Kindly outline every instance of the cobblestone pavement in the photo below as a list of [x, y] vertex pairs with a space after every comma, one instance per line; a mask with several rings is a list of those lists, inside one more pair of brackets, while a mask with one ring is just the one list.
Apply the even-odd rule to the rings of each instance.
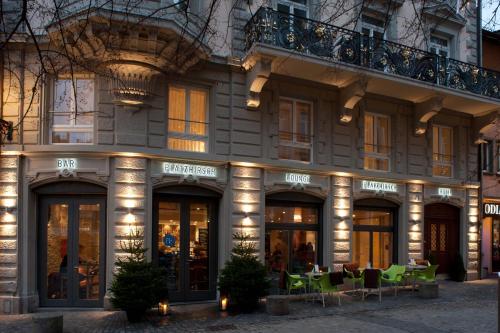
[[[253, 314], [228, 315], [218, 313], [214, 304], [204, 304], [173, 307], [172, 315], [162, 318], [152, 314], [146, 322], [128, 325], [123, 312], [113, 311], [64, 311], [64, 332], [81, 333], [121, 332], [125, 333], [180, 332], [265, 332], [288, 333], [297, 332], [306, 333], [310, 330], [321, 332], [330, 332], [337, 331], [345, 333], [381, 332], [390, 333], [412, 332], [417, 333], [471, 332], [482, 333], [496, 332], [497, 324], [497, 280], [482, 280], [473, 282], [459, 283], [440, 281], [440, 298], [428, 300], [419, 298], [410, 291], [402, 291], [395, 297], [391, 288], [383, 293], [381, 304], [375, 296], [371, 296], [363, 303], [357, 295], [342, 295], [342, 304], [339, 308], [334, 300], [324, 308], [318, 303], [299, 301], [292, 302], [289, 316], [268, 316], [263, 310]], [[21, 332], [31, 332], [31, 314], [15, 316], [0, 316], [0, 332], [16, 333]]]

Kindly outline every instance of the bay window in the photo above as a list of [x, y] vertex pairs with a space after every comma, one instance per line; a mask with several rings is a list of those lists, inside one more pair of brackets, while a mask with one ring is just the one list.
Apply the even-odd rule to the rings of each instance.
[[312, 159], [312, 104], [308, 102], [293, 99], [281, 98], [279, 108], [279, 143], [278, 154], [280, 159], [293, 160], [310, 163]]
[[370, 170], [389, 171], [390, 167], [390, 124], [389, 117], [381, 115], [371, 114], [365, 114], [364, 121], [364, 168]]
[[54, 82], [52, 110], [49, 112], [51, 124], [49, 136], [49, 142], [52, 144], [89, 144], [93, 142], [94, 106], [94, 97], [95, 91], [94, 80], [77, 78], [73, 81], [70, 79], [58, 79]]
[[452, 137], [452, 129], [448, 127], [433, 125], [433, 176], [451, 177], [453, 170], [453, 160]]
[[167, 143], [168, 149], [175, 150], [198, 152], [208, 152], [208, 93], [205, 89], [174, 86], [170, 86], [168, 96], [168, 136]]

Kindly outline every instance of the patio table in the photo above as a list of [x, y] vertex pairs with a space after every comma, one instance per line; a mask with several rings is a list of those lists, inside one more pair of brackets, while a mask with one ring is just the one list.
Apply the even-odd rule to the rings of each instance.
[[416, 281], [416, 276], [415, 272], [424, 270], [429, 266], [423, 265], [414, 265], [408, 264], [404, 267], [406, 267], [406, 271], [409, 273], [409, 277], [413, 278], [412, 279], [412, 291], [416, 290], [415, 289]]

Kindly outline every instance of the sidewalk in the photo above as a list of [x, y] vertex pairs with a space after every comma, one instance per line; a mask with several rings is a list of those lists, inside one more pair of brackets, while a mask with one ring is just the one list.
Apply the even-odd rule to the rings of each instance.
[[[291, 302], [290, 315], [277, 317], [267, 315], [263, 310], [257, 313], [232, 316], [217, 311], [216, 305], [194, 305], [173, 307], [172, 315], [168, 317], [158, 317], [152, 314], [149, 321], [132, 325], [127, 323], [124, 313], [116, 311], [64, 311], [64, 332], [83, 332], [87, 333], [108, 332], [139, 332], [143, 333], [158, 332], [281, 332], [285, 333], [295, 332], [308, 333], [312, 330], [320, 332], [329, 331], [340, 331], [344, 333], [379, 332], [390, 333], [413, 332], [417, 333], [432, 332], [440, 333], [449, 332], [476, 332], [481, 333], [496, 332], [497, 324], [497, 280], [482, 280], [463, 283], [457, 283], [445, 281], [440, 281], [440, 298], [428, 300], [419, 298], [410, 291], [401, 291], [396, 298], [392, 289], [385, 290], [380, 304], [377, 297], [371, 296], [363, 303], [359, 298], [346, 295], [342, 297], [342, 306], [338, 307], [333, 299], [325, 309], [321, 304], [301, 301]], [[0, 332], [16, 333], [30, 331], [30, 315], [0, 316]]]

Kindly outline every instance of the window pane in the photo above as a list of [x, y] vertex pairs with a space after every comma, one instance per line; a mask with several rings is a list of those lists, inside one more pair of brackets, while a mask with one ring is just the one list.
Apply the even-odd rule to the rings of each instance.
[[306, 162], [310, 162], [311, 158], [310, 153], [311, 155], [311, 150], [308, 148], [297, 148], [288, 146], [284, 146], [280, 145], [278, 151], [278, 155], [280, 159], [296, 160], [299, 161]]
[[52, 115], [53, 125], [70, 125], [70, 120], [71, 122], [70, 115], [68, 114], [60, 115], [53, 113]]
[[168, 119], [168, 132], [178, 132], [185, 133], [186, 117], [186, 94], [185, 89], [174, 87], [169, 87]]
[[180, 257], [180, 204], [175, 202], [170, 202], [160, 201], [159, 205], [158, 242], [158, 264], [166, 269], [167, 277], [167, 286], [170, 291], [175, 291], [180, 290], [180, 277], [179, 273]]
[[370, 233], [366, 232], [355, 231], [353, 234], [353, 243], [352, 247], [353, 253], [353, 261], [359, 264], [359, 267], [366, 267], [368, 262], [370, 261]]
[[74, 96], [71, 81], [69, 80], [56, 80], [55, 84], [54, 107], [54, 112], [74, 112]]
[[78, 232], [79, 252], [80, 263], [78, 268], [79, 274], [79, 299], [99, 299], [100, 295], [99, 276], [99, 270], [100, 252], [99, 243], [100, 215], [100, 204], [79, 204], [79, 228]]
[[79, 132], [59, 131], [53, 131], [52, 134], [52, 143], [92, 143], [92, 132]]
[[209, 208], [207, 203], [190, 203], [190, 217], [189, 240], [189, 259], [188, 263], [189, 269], [189, 290], [204, 291], [209, 290]]
[[284, 230], [271, 230], [266, 232], [266, 267], [269, 272], [279, 272], [282, 270], [288, 270], [289, 250], [288, 238], [289, 232]]
[[318, 222], [317, 209], [312, 207], [304, 207], [282, 206], [268, 206], [265, 211], [266, 213], [265, 215], [266, 223], [294, 223], [317, 224]]
[[68, 267], [69, 264], [67, 252], [68, 234], [68, 204], [50, 204], [47, 220], [47, 294], [47, 298], [52, 299], [67, 299], [68, 275], [72, 272]]
[[93, 123], [93, 117], [92, 113], [79, 113], [75, 115], [75, 124], [78, 125], [86, 125], [91, 126]]
[[278, 12], [289, 14], [290, 12], [290, 7], [288, 5], [282, 4], [278, 4], [277, 8]]
[[297, 127], [295, 131], [296, 133], [296, 138], [297, 142], [311, 143], [311, 113], [310, 104], [298, 102], [296, 103], [297, 111], [297, 118], [296, 125]]
[[389, 154], [389, 119], [386, 117], [377, 117], [377, 152], [381, 154]]
[[206, 135], [206, 121], [207, 99], [207, 95], [205, 91], [199, 90], [190, 90], [190, 121], [189, 125], [190, 129], [189, 133], [197, 135]]
[[206, 152], [206, 145], [205, 141], [200, 141], [185, 139], [174, 138], [170, 137], [169, 139], [168, 137], [168, 149], [175, 150], [189, 151], [198, 152]]
[[392, 233], [388, 232], [373, 232], [373, 245], [372, 249], [373, 253], [372, 258], [373, 256], [373, 267], [385, 269], [391, 265], [392, 261]]
[[438, 160], [439, 154], [440, 154], [439, 147], [439, 127], [434, 126], [433, 129], [433, 156], [434, 160]]
[[448, 157], [449, 162], [449, 158], [452, 154], [452, 150], [451, 141], [452, 143], [451, 134], [451, 128], [447, 128], [443, 127], [442, 129], [441, 127], [442, 139], [441, 137], [442, 143], [442, 150], [441, 154], [442, 154]]
[[375, 143], [374, 138], [374, 129], [373, 131], [374, 123], [374, 117], [371, 115], [365, 115], [364, 133], [365, 137], [365, 152], [373, 152]]
[[94, 111], [94, 81], [86, 79], [79, 79], [76, 81], [77, 95], [77, 101], [78, 113], [83, 112], [89, 112]]
[[355, 210], [353, 216], [353, 225], [361, 225], [382, 226], [392, 226], [392, 222], [391, 213], [387, 211], [373, 211]]
[[288, 100], [284, 100], [280, 100], [279, 119], [279, 124], [280, 140], [292, 141], [293, 133], [293, 102]]
[[300, 272], [298, 273], [306, 272], [308, 267], [318, 263], [317, 260], [317, 232], [315, 231], [294, 230], [292, 234], [292, 245], [291, 268], [291, 272]]

